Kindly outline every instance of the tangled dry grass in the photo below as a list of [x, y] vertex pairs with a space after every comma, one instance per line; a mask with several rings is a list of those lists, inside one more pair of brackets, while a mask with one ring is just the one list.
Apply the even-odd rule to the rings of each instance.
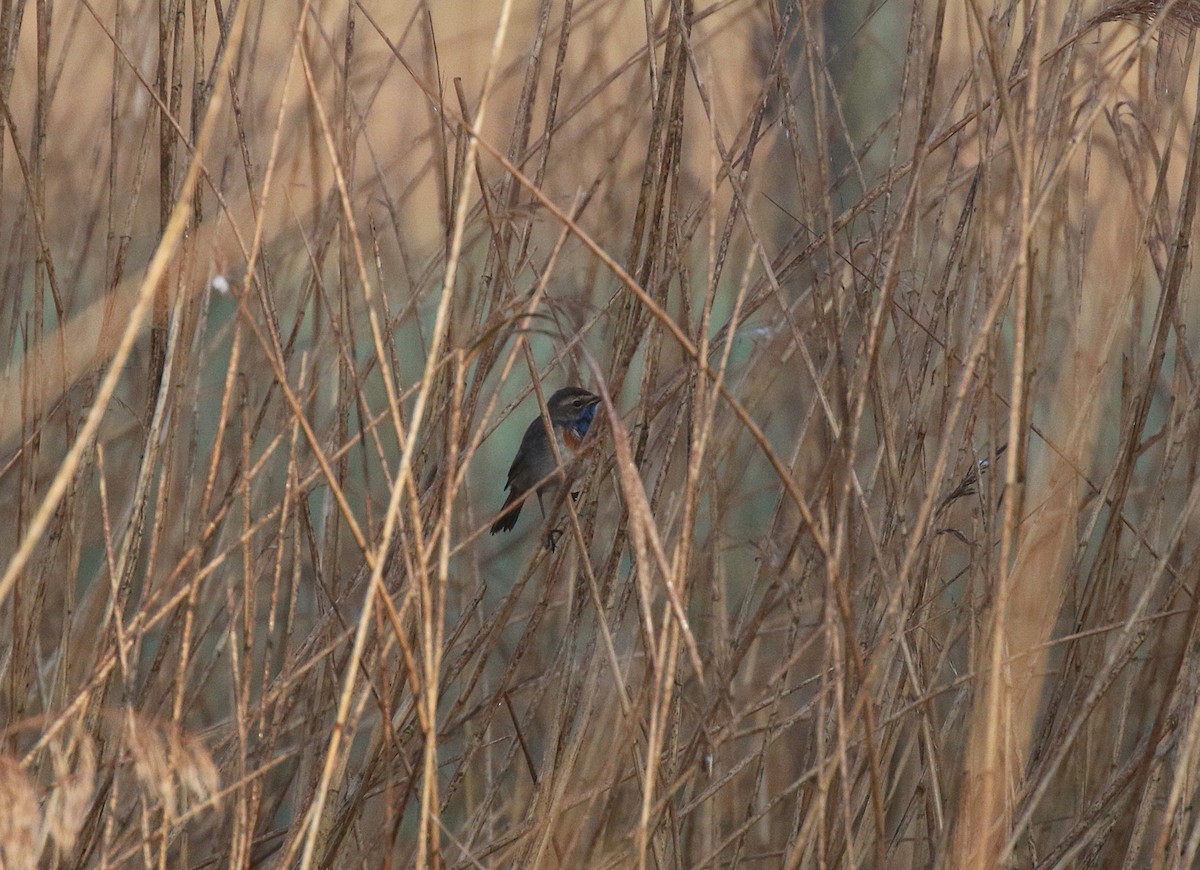
[[[1200, 660], [1195, 655], [1200, 595], [1200, 394], [1191, 257], [1200, 169], [1196, 2], [1147, 3], [746, 0], [453, 0], [340, 4], [107, 0], [54, 3], [0, 5], [1, 273], [0, 524], [0, 862], [5, 867], [1195, 867], [1200, 846]], [[529, 508], [512, 535], [488, 537], [516, 440], [552, 389], [573, 382], [603, 395], [604, 413], [574, 474], [579, 500], [559, 496], [545, 523]]]

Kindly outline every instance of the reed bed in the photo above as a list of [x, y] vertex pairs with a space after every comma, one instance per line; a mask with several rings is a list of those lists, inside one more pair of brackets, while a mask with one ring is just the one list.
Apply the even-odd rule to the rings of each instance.
[[[818, 2], [814, 0], [357, 0], [344, 4], [95, 0], [18, 2], [0, 4], [0, 306], [0, 865], [7, 867], [1192, 867], [1200, 850], [1200, 535], [1200, 383], [1192, 255], [1200, 166], [1196, 2]], [[526, 509], [514, 533], [489, 536], [518, 439], [555, 389], [575, 383], [603, 397], [568, 491]]]

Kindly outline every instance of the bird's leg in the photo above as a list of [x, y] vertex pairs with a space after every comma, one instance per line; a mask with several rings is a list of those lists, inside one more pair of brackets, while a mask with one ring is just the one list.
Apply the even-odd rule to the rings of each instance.
[[[552, 528], [547, 533], [545, 545], [552, 553], [556, 552], [556, 548], [558, 540], [564, 533], [562, 529]], [[539, 490], [537, 495], [544, 520], [546, 515], [542, 498], [542, 492]]]
[[[547, 547], [553, 552], [555, 552], [557, 540], [564, 534], [564, 530], [555, 528], [550, 530], [547, 537]], [[577, 502], [581, 494], [579, 491], [570, 493], [571, 501]]]

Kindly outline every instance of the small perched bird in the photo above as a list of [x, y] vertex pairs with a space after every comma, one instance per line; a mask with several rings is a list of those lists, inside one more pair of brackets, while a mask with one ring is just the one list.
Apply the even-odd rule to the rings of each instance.
[[[561, 484], [562, 472], [556, 466], [556, 459], [549, 442], [543, 418], [539, 415], [528, 425], [507, 475], [506, 487], [508, 495], [500, 514], [490, 529], [491, 534], [512, 529], [516, 523], [526, 497], [535, 487], [541, 509], [544, 516], [543, 493]], [[577, 453], [594, 419], [599, 397], [579, 387], [565, 387], [552, 394], [546, 404], [562, 458], [566, 462]]]

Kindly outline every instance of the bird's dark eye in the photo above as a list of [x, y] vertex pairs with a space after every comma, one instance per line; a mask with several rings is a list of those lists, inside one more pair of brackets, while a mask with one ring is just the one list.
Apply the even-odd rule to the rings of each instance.
[[573, 401], [573, 406], [578, 407], [582, 406], [583, 402], [582, 398], [578, 398]]

